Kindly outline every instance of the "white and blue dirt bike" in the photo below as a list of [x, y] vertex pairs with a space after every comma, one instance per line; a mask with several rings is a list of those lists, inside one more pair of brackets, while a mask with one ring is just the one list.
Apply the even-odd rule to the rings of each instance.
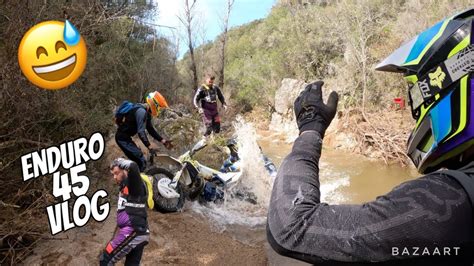
[[[240, 168], [236, 171], [228, 172], [224, 173], [206, 166], [193, 159], [193, 155], [207, 145], [204, 140], [200, 140], [191, 150], [186, 152], [177, 158], [164, 154], [151, 154], [149, 163], [154, 164], [154, 158], [161, 167], [153, 166], [146, 171], [146, 175], [153, 176], [153, 197], [155, 209], [162, 212], [175, 212], [180, 210], [183, 206], [186, 199], [191, 200], [198, 200], [206, 202], [217, 202], [223, 199], [224, 191], [228, 191], [238, 184], [242, 176], [242, 172]], [[256, 202], [256, 197], [247, 192], [237, 191], [233, 196], [252, 202]]]

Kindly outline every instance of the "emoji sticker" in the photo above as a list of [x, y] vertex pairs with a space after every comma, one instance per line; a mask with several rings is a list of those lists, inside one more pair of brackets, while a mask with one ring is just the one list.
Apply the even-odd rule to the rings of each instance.
[[21, 41], [18, 52], [18, 58], [20, 67], [23, 73], [29, 81], [41, 88], [54, 90], [64, 88], [75, 82], [82, 73], [85, 67], [87, 59], [87, 52], [85, 42], [75, 27], [66, 19], [66, 22], [54, 21], [48, 21], [40, 23], [28, 30]]

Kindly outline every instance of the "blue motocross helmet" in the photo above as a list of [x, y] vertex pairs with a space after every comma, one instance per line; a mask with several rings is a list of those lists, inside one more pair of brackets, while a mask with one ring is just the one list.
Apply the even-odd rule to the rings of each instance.
[[474, 148], [474, 40], [473, 28], [474, 9], [471, 8], [437, 23], [403, 45], [384, 60], [377, 66], [375, 70], [403, 73], [409, 87], [408, 93], [412, 114], [416, 124], [408, 141], [408, 154], [421, 174], [431, 172], [443, 167], [452, 168], [458, 168], [473, 160]]

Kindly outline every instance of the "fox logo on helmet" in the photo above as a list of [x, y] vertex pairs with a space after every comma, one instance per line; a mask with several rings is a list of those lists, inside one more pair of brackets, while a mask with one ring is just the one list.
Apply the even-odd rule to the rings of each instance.
[[446, 74], [442, 71], [441, 67], [438, 67], [434, 73], [429, 73], [430, 81], [430, 85], [440, 87], [438, 88], [442, 89], [442, 84], [446, 77]]

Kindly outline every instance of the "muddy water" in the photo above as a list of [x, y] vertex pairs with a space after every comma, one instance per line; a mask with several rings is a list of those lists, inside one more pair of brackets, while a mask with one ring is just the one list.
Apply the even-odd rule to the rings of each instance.
[[[361, 203], [373, 200], [378, 196], [386, 193], [399, 184], [417, 177], [417, 173], [415, 169], [410, 167], [401, 167], [397, 165], [386, 166], [383, 162], [371, 160], [365, 157], [349, 153], [342, 151], [323, 148], [322, 155], [320, 161], [320, 172], [322, 200], [332, 204], [337, 203], [344, 203], [351, 204]], [[281, 162], [291, 150], [292, 144], [282, 142], [278, 136], [273, 136], [263, 133], [265, 136], [260, 138], [258, 142], [266, 154], [279, 166]]]
[[[265, 227], [268, 201], [271, 191], [271, 179], [266, 173], [259, 161], [260, 153], [257, 143], [261, 146], [263, 151], [278, 167], [293, 145], [285, 143], [281, 137], [272, 135], [266, 132], [257, 132], [249, 125], [244, 123], [237, 126], [243, 136], [242, 159], [247, 166], [241, 182], [250, 186], [259, 199], [256, 205], [236, 199], [227, 198], [224, 204], [203, 206], [195, 202], [187, 202], [182, 213], [164, 214], [149, 211], [149, 223], [152, 234], [151, 242], [146, 248], [143, 257], [143, 265], [171, 264], [190, 265], [305, 265], [303, 263], [280, 256], [269, 247], [266, 240]], [[395, 186], [416, 176], [415, 171], [397, 166], [388, 167], [381, 162], [367, 160], [363, 157], [324, 148], [320, 164], [320, 172], [322, 201], [332, 204], [345, 203], [360, 203], [372, 200], [377, 196], [388, 192]], [[90, 223], [86, 226], [60, 234], [44, 242], [33, 250], [31, 255], [23, 264], [28, 265], [80, 265], [95, 264], [99, 252], [112, 235], [115, 225], [115, 214], [114, 210], [104, 223]], [[112, 211], [117, 207], [113, 202]]]
[[[397, 165], [387, 166], [383, 162], [370, 160], [362, 156], [351, 154], [346, 152], [323, 148], [322, 155], [320, 161], [320, 176], [322, 201], [331, 204], [357, 204], [373, 200], [378, 196], [387, 193], [394, 187], [406, 181], [413, 179], [417, 177], [417, 171], [413, 168], [404, 168]], [[276, 135], [272, 135], [267, 132], [260, 132], [260, 137], [258, 142], [267, 156], [271, 158], [278, 167], [291, 150], [292, 145], [284, 142], [282, 137]], [[303, 263], [280, 256], [273, 251], [267, 244], [266, 249], [269, 265], [306, 265]]]
[[[383, 162], [370, 160], [364, 157], [337, 150], [324, 149], [320, 162], [321, 200], [330, 204], [356, 204], [374, 200], [377, 196], [387, 193], [394, 187], [405, 181], [411, 180], [417, 176], [416, 170], [409, 168], [404, 168], [396, 165], [387, 167]], [[268, 200], [256, 206], [244, 202], [228, 199], [224, 205], [218, 206], [208, 206], [204, 207], [198, 204], [194, 204], [189, 207], [195, 215], [208, 219], [213, 225], [216, 232], [228, 234], [239, 242], [249, 245], [264, 246], [269, 265], [301, 265], [302, 263], [278, 255], [269, 247], [265, 240], [265, 226]], [[243, 129], [246, 137], [246, 145], [250, 146], [258, 144], [266, 155], [279, 167], [284, 158], [290, 153], [293, 144], [284, 142], [283, 137], [265, 132], [254, 132], [251, 128]], [[262, 177], [261, 169], [248, 174], [247, 180], [243, 179], [244, 183], [251, 180], [258, 189], [254, 191], [257, 197], [268, 199], [271, 193], [271, 186], [266, 183], [267, 177]], [[252, 148], [246, 147], [243, 153], [244, 158], [247, 153], [253, 153]], [[245, 128], [247, 124], [242, 124], [237, 128]], [[253, 154], [253, 161], [257, 160]], [[254, 137], [254, 142], [250, 141]]]

